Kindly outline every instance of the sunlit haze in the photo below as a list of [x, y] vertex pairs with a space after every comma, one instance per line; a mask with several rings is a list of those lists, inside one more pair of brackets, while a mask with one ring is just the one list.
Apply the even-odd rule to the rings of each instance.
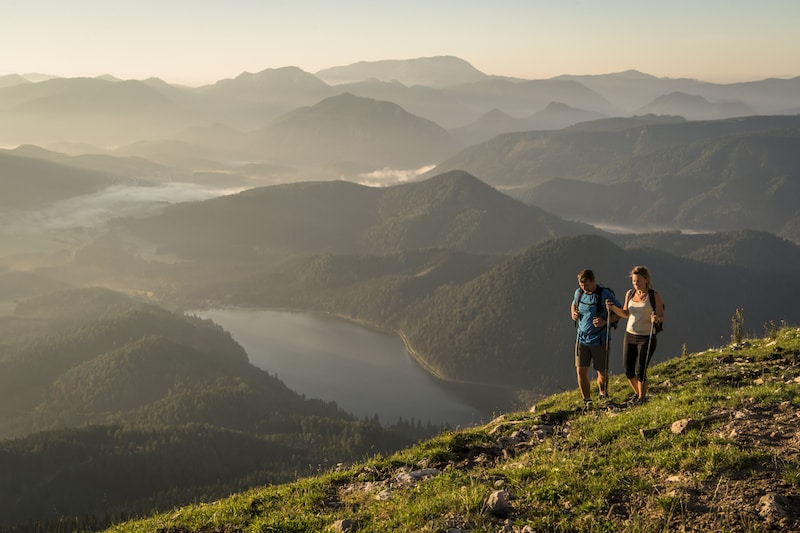
[[795, 0], [766, 0], [759, 2], [733, 2], [726, 0], [656, 2], [652, 1], [540, 1], [536, 0], [371, 2], [363, 0], [231, 1], [191, 0], [126, 2], [33, 0], [2, 2], [0, 28], [0, 75], [40, 73], [67, 77], [109, 75], [127, 79], [160, 78], [168, 82], [195, 86], [270, 68], [296, 66], [309, 72], [357, 62], [450, 55], [462, 58], [486, 74], [538, 79], [567, 74], [600, 74], [634, 69], [661, 77], [685, 77], [721, 82], [797, 76], [800, 45], [796, 32], [800, 3]]

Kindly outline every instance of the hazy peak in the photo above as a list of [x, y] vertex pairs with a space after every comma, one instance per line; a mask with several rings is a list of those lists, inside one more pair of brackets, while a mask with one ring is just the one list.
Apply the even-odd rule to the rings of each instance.
[[622, 78], [635, 79], [657, 79], [655, 76], [648, 74], [642, 72], [634, 69], [630, 69], [624, 71], [610, 74], [610, 75]]
[[7, 74], [9, 75], [0, 76], [0, 87], [8, 87], [23, 84], [31, 83], [29, 80], [17, 74]]
[[419, 85], [438, 87], [473, 82], [488, 77], [463, 59], [452, 56], [435, 56], [412, 59], [401, 59], [374, 61], [363, 61], [344, 66], [333, 67], [316, 72], [316, 76], [328, 83], [335, 84], [352, 83], [371, 79], [389, 82], [396, 81], [408, 86]]
[[560, 102], [553, 101], [553, 102], [548, 103], [544, 110], [547, 111], [573, 111], [577, 109], [567, 104]]
[[706, 104], [710, 102], [704, 96], [690, 94], [683, 92], [677, 91], [662, 96], [655, 99], [653, 103], [667, 103], [702, 104]]
[[272, 68], [263, 70], [256, 73], [245, 72], [234, 78], [238, 81], [248, 81], [257, 83], [264, 82], [309, 80], [313, 79], [319, 81], [315, 76], [297, 67], [289, 66], [290, 67]]
[[[316, 104], [306, 109], [334, 112], [338, 114], [355, 111], [360, 109], [380, 107], [385, 108], [398, 109], [401, 107], [392, 102], [384, 101], [380, 101], [372, 98], [359, 96], [349, 92], [345, 92], [325, 98]], [[303, 110], [296, 110], [290, 113], [300, 112]]]

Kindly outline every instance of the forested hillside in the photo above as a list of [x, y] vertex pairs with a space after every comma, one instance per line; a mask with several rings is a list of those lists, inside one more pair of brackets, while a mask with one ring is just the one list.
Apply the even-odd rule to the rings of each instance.
[[[651, 265], [655, 287], [662, 293], [667, 306], [667, 330], [659, 336], [658, 361], [679, 355], [685, 349], [698, 350], [719, 341], [718, 330], [726, 328], [737, 309], [744, 309], [751, 331], [760, 331], [769, 322], [793, 321], [792, 299], [800, 296], [797, 288], [785, 287], [781, 299], [764, 286], [765, 273], [797, 273], [798, 246], [763, 232], [734, 232], [709, 235], [684, 235], [676, 233], [606, 237], [594, 236], [563, 237], [532, 246], [518, 254], [502, 255], [460, 254], [437, 249], [381, 255], [330, 255], [296, 258], [238, 280], [200, 287], [187, 287], [181, 296], [191, 305], [201, 305], [203, 297], [224, 305], [244, 305], [250, 307], [287, 307], [325, 311], [401, 333], [423, 365], [443, 379], [500, 384], [545, 394], [574, 386], [573, 354], [575, 333], [569, 310], [578, 271], [589, 266], [597, 273], [599, 282], [613, 289], [621, 300], [631, 284], [627, 274], [635, 264]], [[621, 373], [619, 331], [612, 332], [612, 371]]]
[[631, 117], [616, 117], [584, 122], [556, 131], [528, 131], [501, 135], [489, 141], [467, 148], [430, 171], [425, 175], [432, 176], [456, 169], [463, 170], [494, 186], [537, 185], [556, 178], [573, 179], [590, 182], [600, 182], [594, 176], [632, 159], [672, 148], [677, 149], [700, 142], [772, 132], [790, 132], [800, 127], [800, 117], [795, 115], [779, 116], [752, 116], [729, 119], [688, 121], [681, 117], [647, 115]]
[[210, 321], [177, 314], [105, 289], [65, 290], [22, 302], [14, 315], [0, 318], [3, 342], [0, 346], [0, 437], [0, 464], [5, 480], [0, 489], [0, 527], [30, 523], [49, 531], [49, 524], [71, 517], [87, 527], [200, 499], [212, 499], [259, 484], [286, 481], [316, 465], [357, 457], [369, 452], [395, 449], [439, 429], [401, 421], [392, 429], [370, 420], [357, 420], [331, 403], [311, 400], [287, 388], [278, 378], [251, 365], [243, 348], [224, 330]]
[[78, 170], [72, 167], [34, 157], [29, 157], [7, 150], [0, 150], [0, 175], [4, 176], [0, 189], [0, 209], [16, 209], [21, 211], [48, 205], [53, 202], [99, 190], [104, 187], [123, 181], [121, 177], [85, 169]]
[[[751, 116], [722, 120], [686, 121], [678, 117], [648, 115], [643, 117], [602, 119], [579, 124], [556, 131], [532, 131], [505, 134], [465, 150], [427, 173], [431, 176], [457, 167], [529, 204], [539, 206], [570, 220], [580, 220], [601, 226], [619, 226], [628, 231], [651, 231], [668, 227], [707, 232], [752, 229], [771, 232], [800, 243], [800, 216], [792, 199], [800, 196], [800, 119], [796, 116]], [[591, 198], [592, 202], [581, 202], [580, 198]]]
[[469, 252], [511, 252], [556, 236], [600, 232], [589, 225], [569, 222], [541, 209], [528, 206], [494, 189], [467, 173], [454, 171], [424, 181], [384, 188], [362, 186], [346, 182], [310, 182], [264, 187], [206, 201], [172, 206], [162, 214], [144, 219], [119, 221], [115, 232], [108, 240], [125, 239], [129, 234], [185, 259], [218, 261], [268, 260], [294, 254], [323, 253], [379, 253], [437, 247]]

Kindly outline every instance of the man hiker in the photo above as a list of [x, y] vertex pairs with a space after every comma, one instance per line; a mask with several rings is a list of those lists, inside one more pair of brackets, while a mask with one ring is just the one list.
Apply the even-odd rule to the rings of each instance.
[[621, 304], [612, 290], [597, 283], [593, 272], [587, 268], [579, 272], [577, 276], [579, 287], [575, 292], [571, 306], [571, 316], [576, 325], [575, 364], [579, 389], [582, 395], [584, 406], [588, 407], [592, 405], [589, 375], [590, 362], [597, 373], [597, 382], [600, 401], [607, 399], [607, 380], [608, 357], [610, 346], [610, 327], [605, 301], [610, 299], [617, 307]]

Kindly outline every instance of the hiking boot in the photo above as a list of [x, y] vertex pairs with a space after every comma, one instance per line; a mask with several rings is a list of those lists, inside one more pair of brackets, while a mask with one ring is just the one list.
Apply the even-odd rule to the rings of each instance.
[[592, 409], [593, 405], [591, 398], [584, 398], [583, 401], [583, 406], [585, 410]]
[[608, 398], [606, 394], [602, 394], [602, 392], [599, 396], [599, 402], [603, 403], [607, 402]]

